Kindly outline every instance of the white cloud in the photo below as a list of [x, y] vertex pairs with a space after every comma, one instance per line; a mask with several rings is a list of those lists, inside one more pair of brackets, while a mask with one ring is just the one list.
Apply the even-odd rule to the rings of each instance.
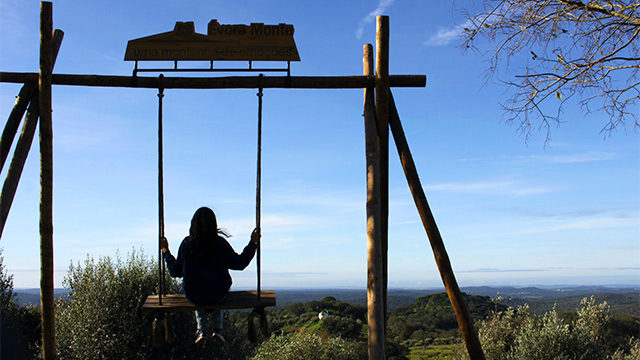
[[465, 158], [458, 160], [463, 162], [470, 161], [511, 161], [521, 163], [526, 163], [533, 162], [559, 164], [580, 163], [590, 162], [611, 160], [615, 158], [617, 154], [615, 152], [593, 151], [571, 154], [543, 155], [530, 155], [514, 156], [506, 155], [490, 157], [469, 158]]
[[467, 21], [460, 25], [456, 25], [452, 28], [448, 28], [440, 27], [435, 34], [432, 34], [429, 39], [424, 42], [424, 45], [429, 46], [442, 46], [447, 45], [459, 38], [465, 27], [469, 26], [471, 22]]
[[115, 141], [119, 142], [121, 148], [125, 142], [126, 124], [123, 123], [122, 119], [114, 115], [101, 113], [101, 112], [71, 105], [68, 106], [64, 105], [57, 105], [55, 110], [56, 122], [56, 139], [55, 144], [56, 148], [66, 152], [83, 152], [90, 148], [94, 148], [107, 145], [112, 146]]
[[603, 217], [599, 218], [590, 218], [564, 222], [555, 222], [547, 224], [542, 223], [538, 223], [529, 228], [507, 234], [507, 236], [525, 235], [570, 230], [590, 230], [606, 228], [614, 228], [637, 227], [640, 222], [637, 217], [622, 218], [612, 217]]
[[372, 23], [376, 16], [383, 14], [394, 2], [396, 0], [379, 0], [377, 7], [366, 16], [359, 22], [359, 26], [356, 32], [356, 38], [359, 39], [362, 37], [364, 31], [364, 27], [368, 24]]
[[455, 182], [431, 185], [426, 187], [428, 191], [443, 191], [469, 193], [486, 194], [493, 194], [517, 196], [527, 196], [552, 192], [552, 189], [538, 186], [531, 186], [521, 181], [505, 180], [497, 180], [495, 181], [473, 182]]
[[536, 272], [549, 271], [549, 269], [535, 268], [514, 268], [510, 269], [490, 268], [478, 268], [480, 269], [466, 270], [458, 270], [459, 273], [499, 273], [522, 272]]
[[286, 236], [288, 237], [284, 237], [273, 239], [269, 239], [269, 241], [263, 242], [263, 249], [268, 250], [279, 250], [296, 248], [304, 245], [299, 242], [294, 238], [290, 236]]
[[330, 209], [334, 212], [345, 213], [351, 213], [359, 211], [362, 207], [364, 200], [365, 192], [344, 191], [340, 190], [332, 191], [321, 191], [317, 190], [313, 193], [309, 193], [307, 186], [299, 189], [292, 189], [284, 190], [276, 189], [277, 195], [269, 199], [271, 206], [284, 206], [289, 207], [293, 205], [298, 206], [303, 206], [309, 208], [323, 208]]
[[607, 152], [593, 151], [587, 153], [567, 155], [558, 155], [547, 157], [541, 157], [542, 160], [552, 163], [566, 164], [571, 163], [578, 163], [609, 160], [614, 159], [616, 154], [612, 152]]
[[434, 34], [429, 37], [429, 39], [423, 44], [430, 46], [442, 46], [447, 45], [460, 36], [460, 29], [456, 27], [451, 29], [441, 28]]

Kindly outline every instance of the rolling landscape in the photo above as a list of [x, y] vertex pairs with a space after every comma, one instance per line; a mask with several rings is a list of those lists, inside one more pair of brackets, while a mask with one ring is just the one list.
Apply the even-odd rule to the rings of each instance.
[[[606, 300], [611, 306], [619, 301], [621, 306], [630, 306], [636, 315], [640, 315], [640, 287], [607, 287], [603, 286], [555, 287], [543, 287], [479, 286], [477, 287], [461, 287], [462, 291], [469, 295], [488, 296], [492, 298], [502, 297], [504, 305], [515, 306], [527, 303], [530, 307], [550, 310], [553, 305], [557, 303], [562, 309], [569, 310], [571, 306], [577, 307], [582, 297], [595, 295], [598, 300]], [[320, 300], [328, 296], [332, 296], [341, 301], [357, 305], [366, 305], [366, 289], [276, 289], [278, 300], [278, 307], [284, 307], [293, 303]], [[444, 291], [444, 289], [389, 289], [388, 296], [389, 309], [409, 305], [419, 297]], [[39, 305], [39, 289], [35, 288], [13, 290], [19, 305]], [[55, 290], [56, 298], [68, 293], [65, 289], [60, 288]]]

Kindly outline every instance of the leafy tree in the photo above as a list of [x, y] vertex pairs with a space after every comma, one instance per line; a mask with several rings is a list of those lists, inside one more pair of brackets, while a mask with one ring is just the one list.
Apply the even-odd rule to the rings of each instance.
[[640, 337], [640, 317], [634, 315], [624, 314], [619, 315], [613, 315], [603, 333], [604, 342], [608, 353], [611, 353], [616, 351], [629, 352], [634, 344], [629, 342], [629, 337]]
[[[166, 315], [174, 331], [175, 339], [170, 343], [160, 339], [160, 343], [153, 341], [154, 315], [142, 311], [142, 305], [148, 295], [157, 293], [157, 262], [134, 250], [123, 261], [118, 254], [114, 260], [107, 256], [97, 260], [88, 256], [83, 264], [71, 265], [68, 273], [63, 282], [68, 291], [68, 296], [58, 300], [56, 318], [58, 350], [60, 359], [218, 359], [245, 360], [251, 350], [246, 339], [246, 331], [241, 333], [229, 316], [225, 317], [225, 328], [224, 333], [227, 343], [223, 346], [208, 341], [204, 346], [194, 345], [195, 318], [192, 312], [180, 312]], [[167, 276], [164, 281], [168, 293], [178, 293], [180, 284]], [[164, 323], [159, 322], [156, 327], [163, 337]], [[241, 319], [246, 323], [246, 315]]]
[[6, 268], [3, 263], [4, 258], [2, 255], [3, 250], [4, 249], [0, 248], [0, 303], [2, 314], [5, 314], [8, 310], [16, 304], [13, 300], [15, 295], [13, 292], [13, 275], [6, 273]]
[[335, 336], [347, 339], [351, 339], [355, 340], [359, 338], [363, 331], [363, 323], [350, 318], [343, 317], [337, 316], [330, 316], [322, 320], [320, 328], [326, 331], [328, 335]]
[[296, 317], [301, 315], [306, 312], [304, 304], [303, 304], [299, 302], [289, 305], [287, 308], [288, 315]]
[[[613, 355], [605, 345], [605, 330], [610, 320], [608, 303], [596, 304], [595, 299], [591, 297], [582, 301], [582, 308], [577, 311], [577, 316], [574, 321], [566, 321], [554, 310], [540, 316], [530, 314], [528, 306], [522, 306], [517, 309], [512, 308], [494, 313], [491, 317], [480, 324], [479, 335], [485, 355], [488, 360], [494, 359], [509, 360], [581, 359], [586, 360], [605, 359]], [[637, 345], [638, 339], [632, 341], [629, 347], [633, 352]], [[625, 359], [626, 354], [620, 350], [616, 356], [621, 359]], [[466, 354], [458, 354], [458, 358], [467, 358]]]
[[[458, 338], [458, 324], [454, 312], [447, 294], [443, 292], [432, 294], [416, 299], [414, 303], [408, 306], [398, 308], [391, 312], [388, 324], [388, 337], [398, 342], [411, 339], [415, 341], [431, 338]], [[486, 318], [496, 306], [488, 296], [469, 296], [463, 292], [463, 298], [471, 316], [476, 321]]]
[[358, 352], [356, 347], [340, 338], [331, 337], [324, 341], [319, 335], [300, 333], [289, 336], [283, 335], [277, 336], [273, 336], [268, 340], [262, 343], [256, 350], [253, 360], [279, 359], [280, 360], [296, 360], [300, 359], [313, 360], [328, 360], [363, 359], [367, 357], [362, 352]]
[[149, 354], [151, 346], [152, 324], [152, 316], [142, 313], [141, 306], [147, 295], [157, 292], [157, 276], [153, 262], [146, 258], [142, 252], [138, 253], [133, 251], [125, 262], [118, 255], [115, 261], [108, 257], [102, 257], [97, 260], [88, 256], [83, 265], [70, 265], [68, 273], [63, 282], [63, 286], [68, 290], [68, 295], [58, 301], [56, 319], [58, 350], [61, 358], [120, 358], [125, 359]]
[[[462, 48], [477, 51], [488, 57], [488, 77], [496, 75], [501, 67], [508, 67], [511, 61], [529, 58], [522, 73], [505, 82], [513, 93], [503, 106], [507, 115], [507, 121], [518, 123], [519, 129], [528, 138], [535, 129], [546, 130], [548, 142], [552, 125], [559, 124], [563, 106], [570, 98], [576, 96], [585, 111], [589, 112], [593, 109], [606, 111], [610, 119], [602, 130], [607, 132], [630, 123], [636, 128], [640, 127], [637, 106], [640, 95], [640, 79], [637, 74], [640, 67], [640, 3], [627, 0], [484, 0], [484, 10], [479, 14], [475, 15], [463, 9], [465, 17]], [[494, 44], [489, 50], [484, 49], [485, 42], [479, 42], [480, 38]]]
[[629, 342], [629, 351], [625, 352], [621, 350], [616, 351], [611, 358], [611, 360], [635, 360], [640, 359], [640, 342], [636, 339], [631, 339]]
[[39, 349], [40, 343], [40, 312], [38, 308], [34, 306], [21, 307], [14, 301], [15, 295], [13, 292], [13, 275], [8, 274], [3, 263], [2, 249], [0, 247], [0, 358], [5, 359], [20, 359], [33, 358]]

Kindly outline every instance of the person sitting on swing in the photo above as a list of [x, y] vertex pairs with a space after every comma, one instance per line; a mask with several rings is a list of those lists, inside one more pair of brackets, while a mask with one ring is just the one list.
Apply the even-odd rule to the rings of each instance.
[[[161, 247], [164, 259], [172, 277], [183, 277], [183, 291], [187, 300], [196, 306], [205, 306], [212, 305], [222, 300], [226, 297], [232, 282], [229, 270], [244, 270], [254, 257], [260, 237], [258, 230], [254, 228], [250, 240], [240, 255], [232, 247], [226, 239], [230, 236], [225, 230], [218, 228], [216, 217], [213, 211], [206, 207], [201, 207], [195, 213], [192, 219], [189, 234], [182, 242], [179, 248], [177, 260], [170, 252], [167, 238], [162, 238]], [[211, 328], [207, 319], [209, 312], [200, 310], [195, 311], [197, 327], [195, 344], [199, 344], [206, 339], [209, 329], [213, 328], [212, 339], [219, 344], [224, 344], [225, 340], [221, 333], [223, 326], [223, 319], [222, 310], [213, 310]]]

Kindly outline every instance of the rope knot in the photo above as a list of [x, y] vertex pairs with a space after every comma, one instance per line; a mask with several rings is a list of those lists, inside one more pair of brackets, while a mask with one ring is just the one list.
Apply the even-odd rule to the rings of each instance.
[[164, 75], [162, 74], [159, 75], [158, 84], [159, 82], [158, 89], [158, 97], [160, 98], [164, 97], [164, 93], [163, 95], [164, 89], [164, 85], [163, 83]]

